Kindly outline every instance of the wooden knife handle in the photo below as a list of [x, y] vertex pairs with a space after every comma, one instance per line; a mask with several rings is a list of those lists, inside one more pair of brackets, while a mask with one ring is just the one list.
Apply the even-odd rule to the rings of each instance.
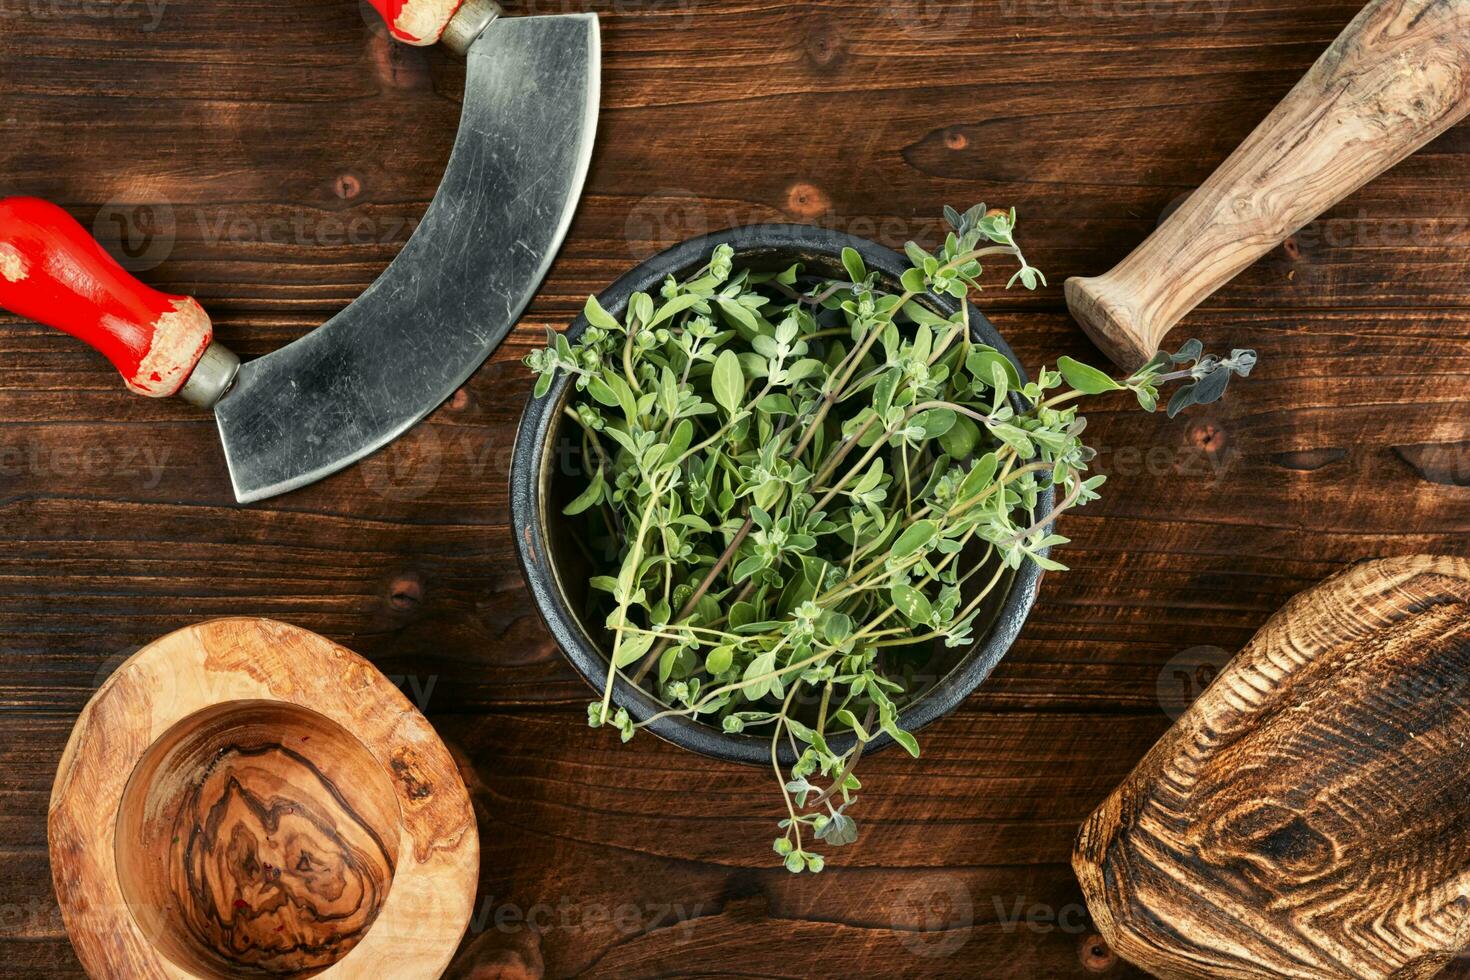
[[1116, 364], [1131, 370], [1152, 357], [1173, 325], [1249, 265], [1362, 185], [1422, 147], [1470, 112], [1470, 0], [1374, 0], [1353, 21], [1287, 97], [1209, 179], [1132, 254], [1103, 277], [1070, 279], [1065, 288], [1068, 305], [1089, 336]]
[[[240, 362], [213, 342], [211, 321], [194, 299], [161, 293], [132, 278], [68, 213], [53, 204], [32, 198], [17, 197], [0, 200], [0, 306], [24, 317], [61, 330], [83, 340], [107, 357], [122, 375], [129, 390], [152, 398], [180, 394], [207, 352], [209, 369], [185, 397], [197, 404], [211, 405], [228, 387]], [[220, 388], [209, 401], [197, 388]], [[214, 376], [229, 373], [222, 385]]]
[[469, 46], [500, 13], [500, 8], [491, 0], [368, 0], [383, 18], [395, 38], [410, 45], [427, 46], [441, 41], [462, 55]]

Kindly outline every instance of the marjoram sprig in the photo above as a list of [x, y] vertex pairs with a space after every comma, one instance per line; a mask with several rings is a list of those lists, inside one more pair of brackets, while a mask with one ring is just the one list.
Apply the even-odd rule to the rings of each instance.
[[[1152, 413], [1164, 387], [1176, 383], [1168, 414], [1222, 398], [1231, 377], [1248, 375], [1256, 360], [1251, 350], [1208, 358], [1197, 340], [1121, 379], [1066, 357], [1024, 383], [1010, 359], [972, 337], [969, 302], [991, 260], [1017, 264], [1006, 286], [1046, 285], [1015, 241], [1016, 215], [981, 207], [945, 213], [952, 230], [934, 252], [908, 244], [909, 267], [896, 284], [866, 266], [858, 251], [843, 250], [844, 279], [811, 276], [800, 265], [770, 272], [736, 267], [732, 248], [721, 245], [694, 276], [664, 282], [658, 296], [634, 294], [620, 317], [587, 300], [585, 331], [574, 341], [555, 333], [527, 359], [543, 396], [558, 376], [571, 375], [575, 389], [563, 412], [588, 464], [587, 484], [566, 509], [598, 570], [590, 614], [605, 622], [611, 667], [602, 697], [587, 707], [590, 725], [616, 727], [625, 741], [657, 719], [677, 715], [767, 740], [784, 812], [774, 850], [790, 871], [821, 871], [825, 859], [812, 844], [850, 845], [859, 835], [850, 810], [861, 784], [854, 771], [866, 745], [886, 737], [918, 757], [918, 741], [901, 726], [902, 710], [925, 691], [921, 677], [946, 649], [968, 649], [988, 630], [994, 596], [1024, 562], [1063, 571], [1050, 549], [1068, 542], [1053, 529], [1058, 515], [1096, 499], [1105, 477], [1087, 472], [1095, 453], [1084, 444], [1078, 399], [1126, 391]], [[645, 686], [667, 707], [638, 720], [612, 702], [617, 677]], [[1056, 502], [1039, 513], [1048, 486]]]

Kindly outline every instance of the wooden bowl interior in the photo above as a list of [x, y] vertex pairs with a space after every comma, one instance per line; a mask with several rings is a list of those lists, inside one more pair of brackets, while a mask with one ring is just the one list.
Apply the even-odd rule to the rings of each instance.
[[265, 701], [243, 701], [208, 708], [179, 721], [148, 749], [128, 781], [117, 816], [115, 859], [125, 900], [144, 934], [162, 955], [193, 977], [205, 978], [253, 976], [307, 977], [328, 968], [350, 952], [372, 927], [392, 884], [399, 845], [400, 812], [391, 779], [360, 741], [336, 722], [303, 707]]

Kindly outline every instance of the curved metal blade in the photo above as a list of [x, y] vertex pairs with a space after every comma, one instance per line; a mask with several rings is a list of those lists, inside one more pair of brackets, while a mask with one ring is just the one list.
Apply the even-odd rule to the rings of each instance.
[[308, 336], [242, 367], [233, 390], [215, 409], [236, 496], [244, 503], [298, 488], [346, 466], [392, 441], [437, 407], [477, 369], [510, 330], [538, 288], [568, 230], [590, 163], [600, 99], [600, 37], [595, 14], [501, 18], [470, 48], [460, 131], [441, 186], [413, 237], [386, 271], [356, 302]]

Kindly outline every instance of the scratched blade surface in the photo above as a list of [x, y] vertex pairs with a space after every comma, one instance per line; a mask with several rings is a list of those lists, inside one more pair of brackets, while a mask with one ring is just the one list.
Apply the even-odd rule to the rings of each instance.
[[236, 496], [244, 503], [301, 487], [355, 462], [401, 435], [445, 400], [482, 364], [512, 327], [537, 290], [565, 236], [583, 186], [594, 141], [600, 94], [600, 38], [594, 14], [499, 18], [470, 49], [461, 126], [441, 187], [412, 238], [383, 275], [350, 307], [299, 341], [243, 366], [233, 390], [215, 409]]

